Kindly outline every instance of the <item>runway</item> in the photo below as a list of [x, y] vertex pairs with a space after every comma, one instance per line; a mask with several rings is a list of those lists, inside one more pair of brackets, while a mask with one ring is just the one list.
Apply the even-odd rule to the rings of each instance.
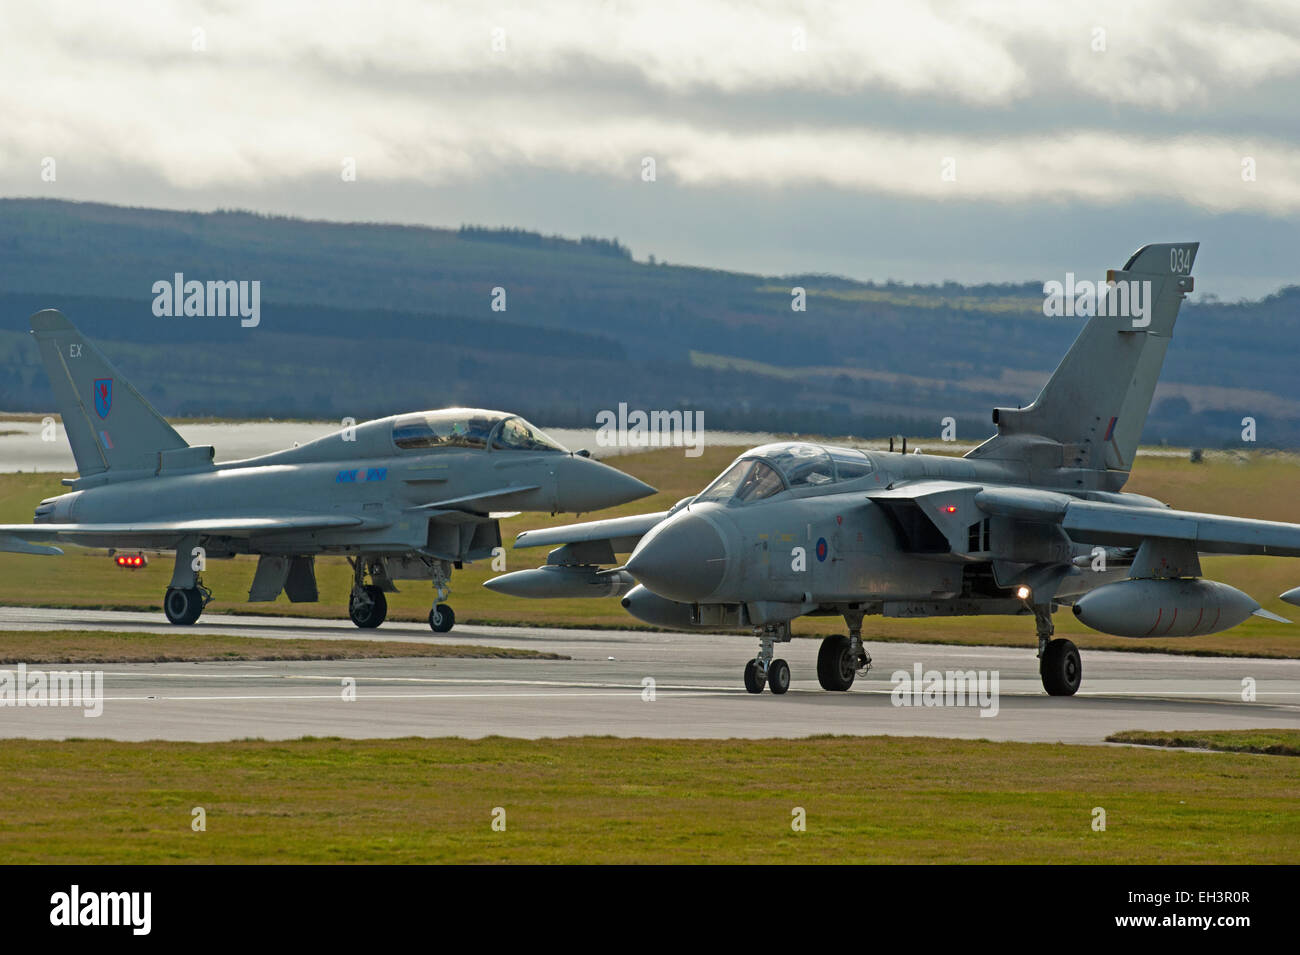
[[[816, 682], [817, 640], [795, 640], [777, 647], [794, 677], [789, 694], [751, 696], [743, 690], [740, 673], [758, 644], [750, 637], [620, 631], [467, 626], [441, 636], [417, 624], [387, 623], [378, 631], [359, 631], [348, 622], [270, 617], [206, 615], [184, 635], [198, 642], [208, 633], [272, 638], [369, 639], [518, 647], [567, 655], [568, 660], [394, 659], [351, 661], [190, 663], [78, 666], [103, 671], [103, 708], [96, 718], [75, 707], [0, 707], [0, 737], [53, 739], [73, 737], [210, 741], [248, 738], [454, 736], [499, 735], [528, 738], [583, 735], [668, 738], [797, 737], [819, 734], [925, 736], [1098, 743], [1111, 732], [1127, 729], [1300, 728], [1300, 660], [1192, 657], [1083, 650], [1084, 687], [1073, 699], [1047, 698], [1041, 688], [1033, 649], [869, 642], [875, 668], [847, 693], [825, 693]], [[894, 705], [892, 676], [897, 670], [912, 674], [918, 663], [923, 671], [986, 671], [998, 690], [979, 705]], [[74, 629], [178, 633], [159, 614], [0, 607], [0, 630]], [[1255, 683], [1255, 701], [1243, 702], [1243, 680]]]

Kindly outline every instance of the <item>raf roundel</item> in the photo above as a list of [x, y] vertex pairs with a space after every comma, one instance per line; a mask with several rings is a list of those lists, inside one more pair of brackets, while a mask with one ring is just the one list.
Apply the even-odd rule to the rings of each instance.
[[819, 538], [816, 545], [816, 555], [819, 562], [824, 562], [828, 554], [828, 544], [825, 538]]

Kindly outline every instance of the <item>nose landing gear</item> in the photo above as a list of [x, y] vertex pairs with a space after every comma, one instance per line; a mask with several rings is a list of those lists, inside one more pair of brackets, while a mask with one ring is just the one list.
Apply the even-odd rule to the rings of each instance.
[[760, 641], [760, 649], [758, 655], [747, 663], [744, 673], [744, 681], [747, 692], [754, 694], [761, 693], [766, 684], [774, 695], [782, 695], [788, 691], [790, 682], [790, 670], [787, 662], [782, 659], [773, 659], [775, 642], [788, 642], [791, 638], [790, 625], [788, 621], [777, 624], [770, 624], [754, 630]]
[[781, 695], [788, 691], [790, 680], [790, 670], [787, 662], [782, 659], [775, 659], [769, 664], [768, 673], [768, 683], [772, 693], [777, 695]]
[[450, 589], [451, 566], [444, 560], [435, 560], [431, 568], [431, 577], [436, 597], [435, 606], [431, 609], [428, 619], [431, 629], [437, 633], [448, 633], [455, 625], [455, 614], [451, 607], [444, 602], [449, 595]]

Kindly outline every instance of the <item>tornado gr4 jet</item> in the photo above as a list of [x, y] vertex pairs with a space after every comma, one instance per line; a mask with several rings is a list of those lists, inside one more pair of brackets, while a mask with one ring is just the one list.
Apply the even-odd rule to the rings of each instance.
[[[1186, 636], [1224, 631], [1255, 614], [1273, 617], [1242, 591], [1201, 577], [1200, 553], [1300, 555], [1300, 525], [1177, 511], [1151, 498], [1120, 492], [1126, 482], [1182, 298], [1191, 290], [1197, 242], [1143, 247], [1101, 287], [1106, 297], [1032, 405], [993, 411], [998, 433], [962, 458], [864, 451], [805, 443], [771, 444], [748, 451], [699, 494], [666, 512], [522, 533], [515, 547], [555, 545], [546, 566], [493, 579], [486, 586], [518, 596], [621, 595], [623, 606], [639, 618], [669, 628], [753, 628], [761, 647], [743, 674], [749, 692], [786, 692], [790, 667], [774, 655], [774, 644], [790, 639], [790, 620], [803, 615], [843, 616], [849, 634], [825, 639], [816, 666], [821, 687], [845, 691], [871, 663], [860, 634], [864, 616], [917, 617], [1020, 613], [1035, 619], [1042, 683], [1051, 695], [1073, 695], [1080, 686], [1083, 666], [1074, 643], [1054, 637], [1053, 613], [1063, 605], [1093, 629], [1130, 638]], [[600, 570], [628, 551], [626, 566]], [[1282, 598], [1299, 602], [1300, 587]]]
[[352, 426], [298, 447], [242, 461], [215, 464], [213, 447], [190, 447], [60, 312], [46, 309], [30, 320], [80, 474], [65, 494], [40, 502], [32, 525], [0, 525], [0, 551], [59, 555], [51, 541], [120, 549], [176, 551], [174, 571], [164, 597], [165, 616], [174, 624], [194, 624], [212, 595], [200, 578], [207, 559], [260, 554], [248, 600], [272, 601], [284, 590], [291, 602], [317, 601], [314, 557], [324, 554], [344, 555], [354, 568], [349, 613], [357, 627], [374, 628], [383, 622], [395, 580], [431, 580], [437, 597], [428, 619], [433, 631], [446, 632], [454, 625], [454, 612], [445, 604], [453, 568], [490, 556], [501, 543], [498, 517], [522, 511], [586, 513], [653, 494], [652, 487], [580, 453], [571, 453], [520, 417], [497, 411], [455, 408], [392, 416]]

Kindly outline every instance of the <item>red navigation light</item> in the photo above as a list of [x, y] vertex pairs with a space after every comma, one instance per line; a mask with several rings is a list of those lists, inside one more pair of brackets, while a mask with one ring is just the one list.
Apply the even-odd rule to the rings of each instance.
[[957, 511], [957, 506], [953, 505], [947, 505], [942, 507], [943, 512], [950, 514], [955, 514]]
[[120, 554], [115, 556], [115, 563], [120, 567], [131, 568], [133, 569], [147, 567], [147, 558], [142, 554]]

